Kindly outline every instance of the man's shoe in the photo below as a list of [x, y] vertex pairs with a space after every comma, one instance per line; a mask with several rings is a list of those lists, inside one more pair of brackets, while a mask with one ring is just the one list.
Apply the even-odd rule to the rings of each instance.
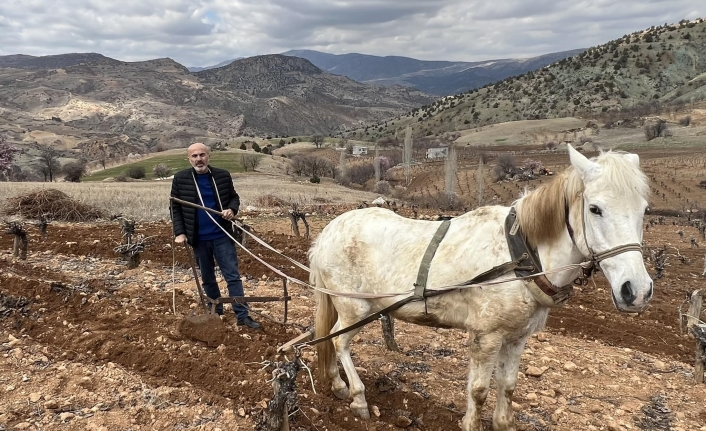
[[239, 326], [246, 326], [252, 329], [260, 329], [263, 327], [259, 323], [255, 321], [249, 316], [246, 317], [242, 319], [238, 319], [237, 324]]

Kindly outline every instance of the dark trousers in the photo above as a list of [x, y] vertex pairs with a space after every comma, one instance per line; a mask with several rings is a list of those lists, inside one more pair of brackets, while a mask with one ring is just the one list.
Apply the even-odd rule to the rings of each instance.
[[[195, 256], [201, 271], [202, 283], [205, 293], [209, 298], [214, 299], [221, 297], [221, 293], [215, 275], [215, 270], [214, 257], [227, 283], [228, 296], [244, 296], [244, 291], [242, 282], [238, 267], [238, 261], [234, 243], [225, 235], [221, 238], [210, 241], [198, 241], [194, 249]], [[248, 303], [235, 303], [231, 304], [238, 319], [243, 319], [249, 315]], [[221, 315], [223, 311], [222, 305], [219, 305], [217, 310]]]

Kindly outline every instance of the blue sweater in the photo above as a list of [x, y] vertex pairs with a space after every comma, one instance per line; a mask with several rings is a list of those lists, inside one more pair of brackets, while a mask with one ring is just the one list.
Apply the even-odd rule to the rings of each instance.
[[[211, 218], [218, 221], [220, 216], [212, 214], [209, 215], [205, 210], [197, 209], [198, 227], [198, 241], [211, 241], [225, 236], [225, 234], [218, 225], [215, 224]], [[220, 211], [216, 197], [212, 185], [210, 173], [196, 175], [197, 182], [199, 190], [203, 199], [203, 206]]]

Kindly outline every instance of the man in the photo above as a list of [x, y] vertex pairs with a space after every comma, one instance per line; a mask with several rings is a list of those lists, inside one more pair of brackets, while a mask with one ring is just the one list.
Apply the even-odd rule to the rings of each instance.
[[[235, 246], [231, 239], [225, 234], [224, 230], [232, 236], [233, 230], [231, 222], [239, 210], [240, 200], [234, 188], [230, 173], [226, 170], [209, 166], [210, 149], [202, 143], [195, 143], [187, 148], [188, 159], [192, 167], [175, 173], [170, 196], [222, 212], [220, 216], [172, 201], [171, 208], [175, 242], [179, 244], [187, 242], [193, 247], [196, 259], [201, 270], [203, 288], [209, 298], [216, 299], [221, 296], [215, 275], [214, 257], [227, 283], [229, 296], [244, 296], [244, 289], [239, 272]], [[249, 316], [249, 310], [246, 303], [240, 304], [233, 302], [233, 309], [237, 317], [237, 324], [259, 330], [262, 326]], [[222, 304], [217, 309], [218, 315], [223, 313]]]

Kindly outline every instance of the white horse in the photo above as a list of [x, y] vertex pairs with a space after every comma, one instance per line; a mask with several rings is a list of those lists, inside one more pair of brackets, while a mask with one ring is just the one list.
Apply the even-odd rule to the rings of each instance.
[[[645, 175], [640, 171], [638, 155], [619, 152], [606, 152], [590, 160], [569, 146], [571, 167], [552, 181], [525, 195], [514, 203], [519, 224], [528, 244], [535, 249], [543, 271], [555, 271], [545, 276], [555, 286], [569, 286], [582, 273], [579, 266], [564, 267], [600, 256], [600, 266], [611, 286], [613, 303], [619, 311], [638, 312], [645, 308], [653, 293], [652, 281], [645, 268], [641, 251], [643, 218], [649, 191]], [[311, 283], [336, 294], [317, 293], [316, 337], [324, 336], [351, 325], [407, 296], [415, 281], [425, 251], [441, 222], [423, 221], [404, 218], [386, 209], [368, 208], [347, 212], [330, 222], [315, 241], [310, 251]], [[511, 404], [522, 351], [529, 336], [544, 327], [550, 305], [537, 292], [537, 285], [528, 280], [514, 280], [494, 285], [459, 289], [405, 305], [392, 313], [396, 319], [432, 326], [465, 329], [470, 333], [470, 367], [467, 386], [467, 408], [462, 424], [463, 431], [482, 430], [480, 414], [488, 393], [490, 379], [494, 369], [497, 386], [497, 401], [493, 416], [493, 430], [516, 430]], [[428, 288], [456, 285], [511, 259], [504, 226], [511, 207], [492, 206], [479, 208], [453, 219], [431, 262], [428, 277]], [[360, 417], [370, 418], [363, 385], [354, 367], [349, 347], [352, 338], [359, 332], [358, 328], [317, 345], [320, 373], [331, 381], [334, 394], [343, 400], [352, 396], [351, 411]], [[335, 355], [343, 365], [350, 387], [340, 377]], [[385, 297], [379, 294], [406, 292], [403, 296]], [[511, 271], [500, 279], [515, 278]]]

